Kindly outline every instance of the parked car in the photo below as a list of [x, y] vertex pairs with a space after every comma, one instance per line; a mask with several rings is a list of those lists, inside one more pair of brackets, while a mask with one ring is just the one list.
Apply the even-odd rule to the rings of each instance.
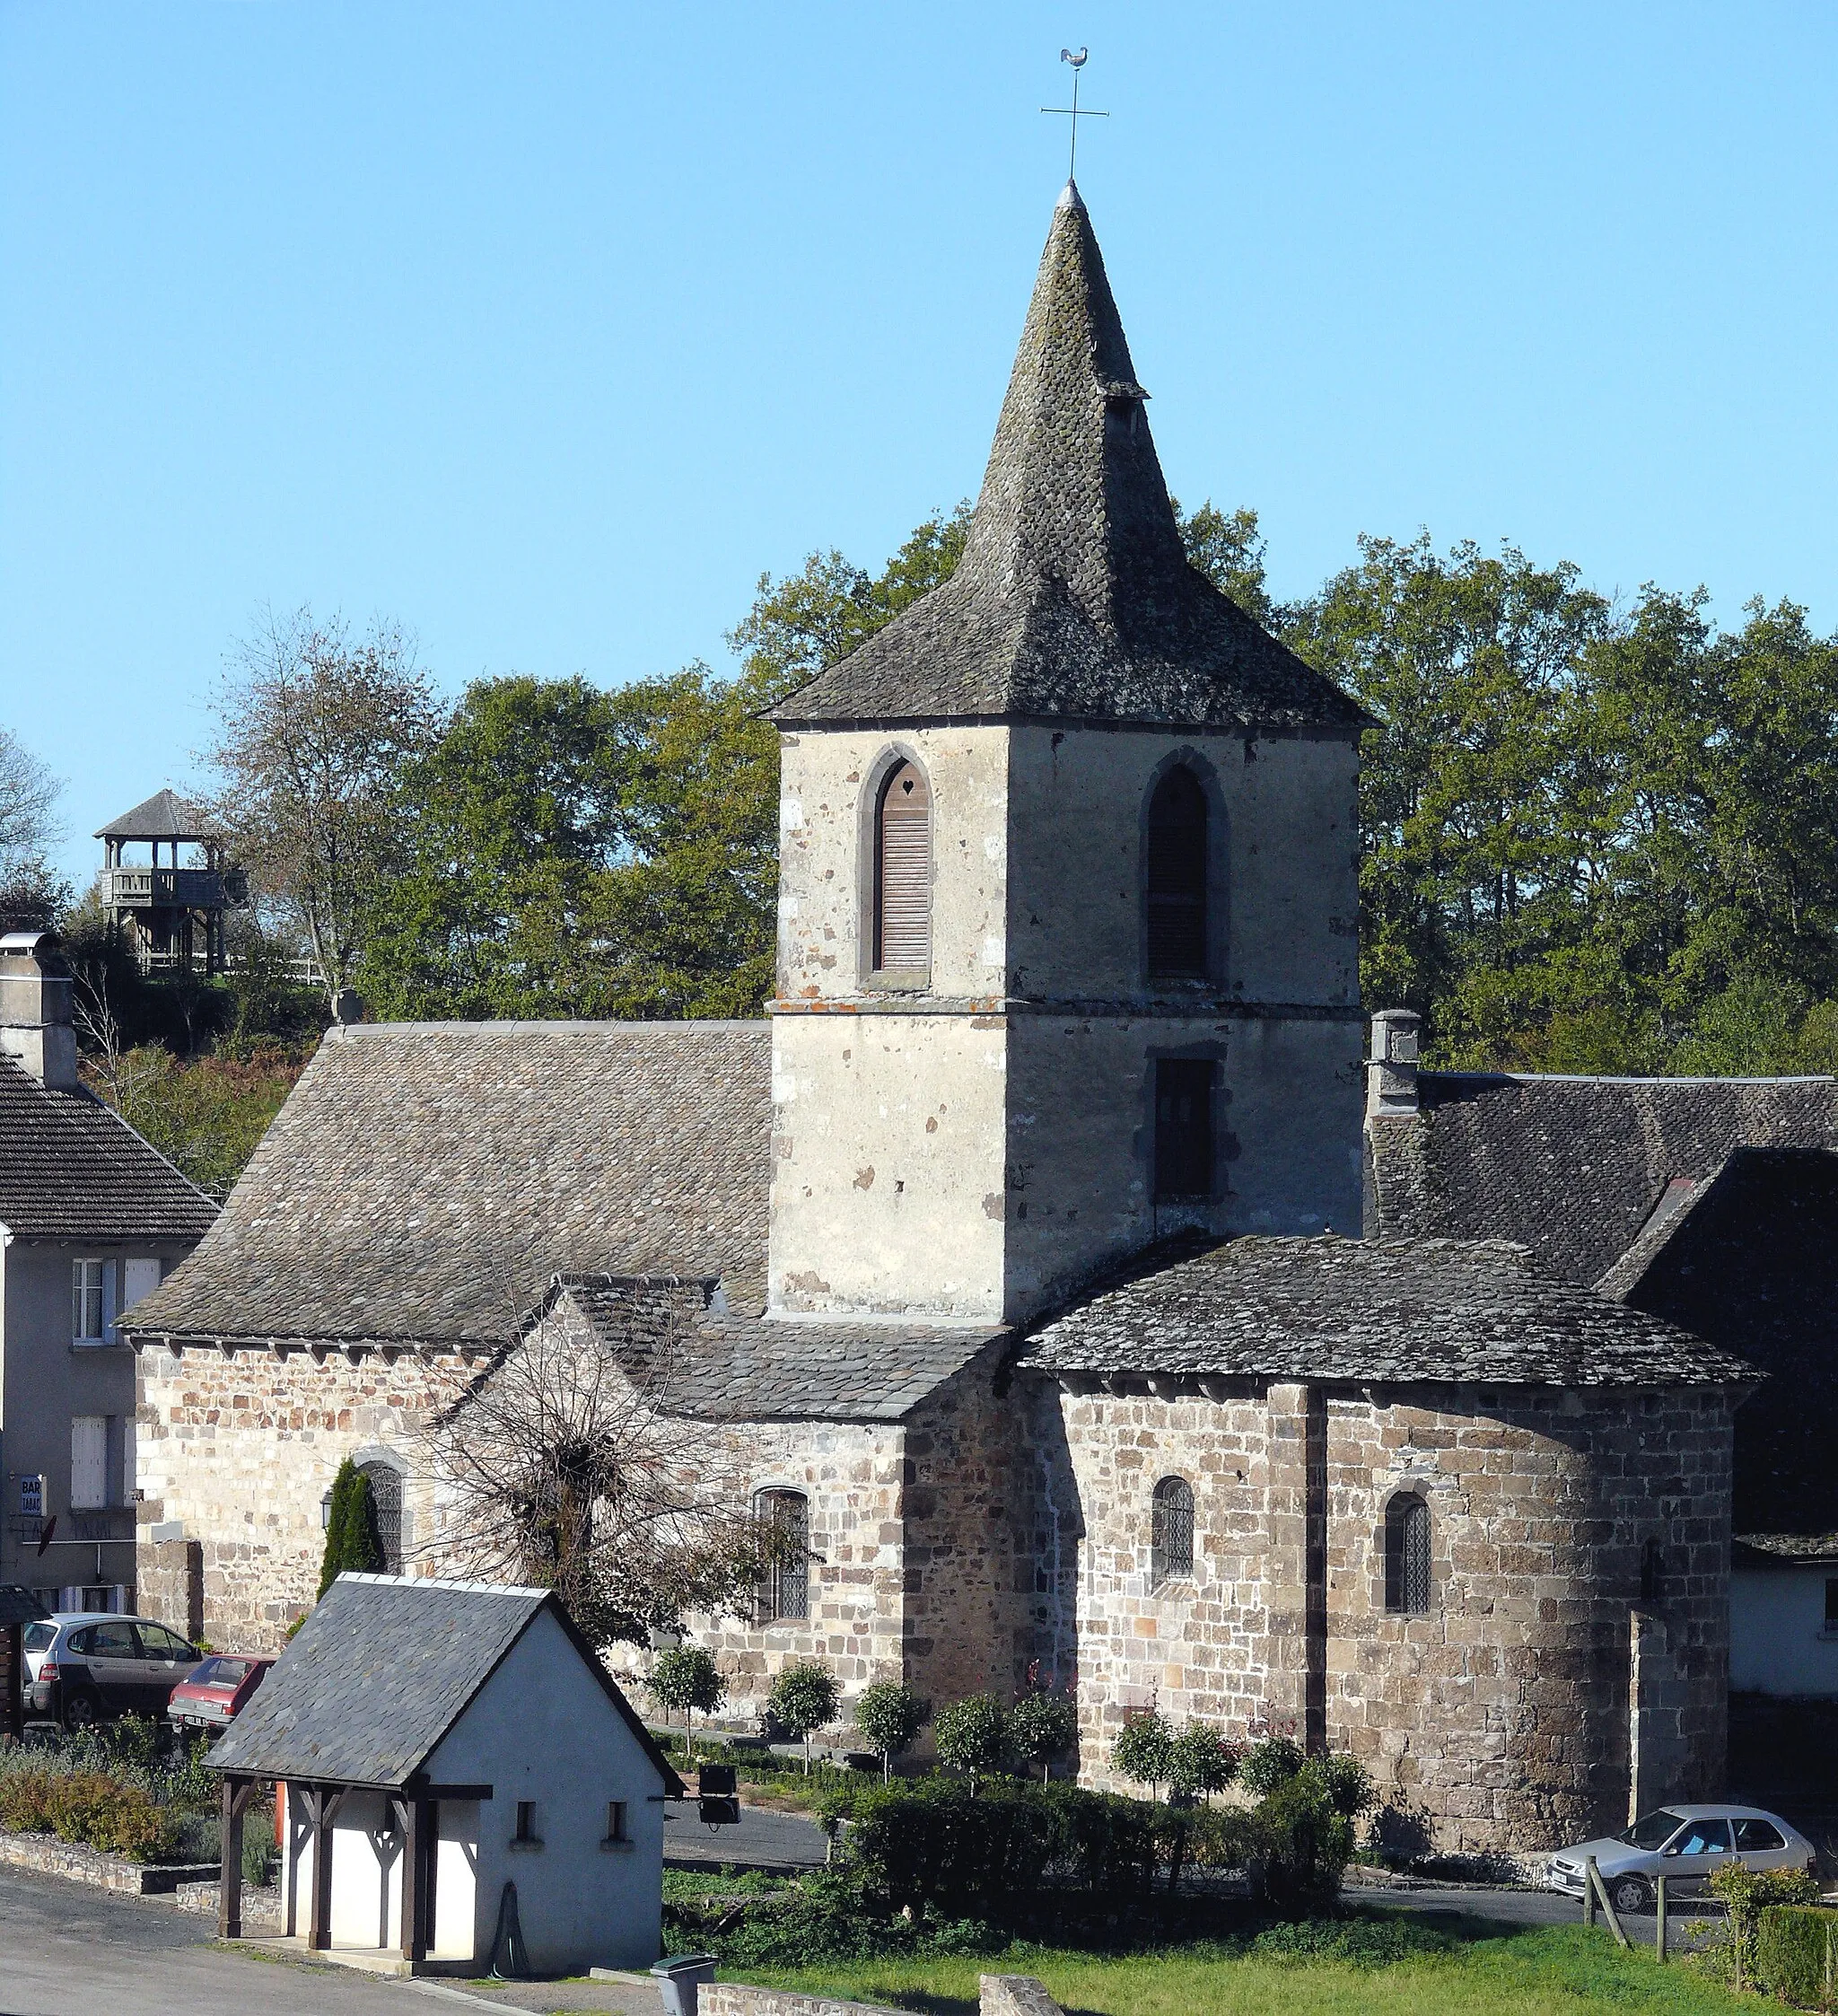
[[54, 1718], [69, 1730], [88, 1726], [122, 1714], [163, 1715], [172, 1689], [198, 1666], [204, 1654], [157, 1620], [105, 1613], [57, 1613], [28, 1627], [26, 1664], [31, 1681], [27, 1705], [31, 1714]]
[[1651, 1909], [1655, 1899], [1654, 1880], [1660, 1876], [1694, 1891], [1720, 1868], [1737, 1862], [1753, 1870], [1803, 1869], [1816, 1874], [1816, 1855], [1811, 1842], [1779, 1816], [1746, 1806], [1678, 1804], [1651, 1811], [1619, 1836], [1588, 1842], [1554, 1853], [1546, 1865], [1547, 1887], [1581, 1898], [1586, 1885], [1585, 1863], [1593, 1855], [1615, 1909], [1632, 1913]]
[[173, 1689], [166, 1709], [168, 1719], [182, 1727], [208, 1731], [223, 1729], [251, 1698], [275, 1661], [270, 1658], [218, 1653], [208, 1658]]

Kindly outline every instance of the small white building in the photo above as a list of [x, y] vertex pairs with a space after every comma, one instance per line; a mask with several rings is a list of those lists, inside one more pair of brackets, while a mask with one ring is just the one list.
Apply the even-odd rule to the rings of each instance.
[[1731, 1687], [1734, 1693], [1796, 1700], [1838, 1699], [1838, 1535], [1770, 1535], [1741, 1537], [1732, 1546], [1730, 1588]]
[[664, 1801], [685, 1789], [611, 1676], [550, 1591], [474, 1582], [341, 1574], [210, 1760], [224, 1777], [223, 1933], [240, 1936], [241, 1811], [255, 1784], [275, 1780], [285, 1787], [284, 1932], [319, 1951], [399, 1952], [402, 1971], [477, 1973], [492, 1966], [575, 1975], [593, 1966], [646, 1967], [660, 1956]]

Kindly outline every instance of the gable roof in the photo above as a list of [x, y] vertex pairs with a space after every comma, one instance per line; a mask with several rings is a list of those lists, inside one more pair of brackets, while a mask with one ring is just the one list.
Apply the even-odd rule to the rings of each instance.
[[201, 840], [215, 836], [208, 813], [179, 798], [167, 787], [95, 831], [94, 837], [128, 840], [154, 839]]
[[543, 1313], [565, 1307], [631, 1372], [656, 1377], [661, 1399], [671, 1413], [730, 1422], [813, 1419], [897, 1422], [1008, 1331], [992, 1327], [770, 1319], [731, 1308], [718, 1283], [711, 1280], [600, 1276], [556, 1282]]
[[1838, 1149], [1838, 1082], [1829, 1078], [1765, 1080], [1636, 1080], [1422, 1072], [1418, 1079], [1419, 1113], [1370, 1118], [1368, 1236], [1508, 1240], [1525, 1243], [1548, 1272], [1580, 1286], [1599, 1283], [1643, 1232], [1673, 1182], [1709, 1179], [1741, 1146]]
[[669, 1272], [765, 1281], [768, 1177], [770, 1027], [765, 1022], [513, 1022], [351, 1025], [329, 1030], [197, 1251], [133, 1313], [133, 1334], [187, 1338], [427, 1344], [507, 1339], [556, 1273]]
[[1355, 734], [1367, 718], [1352, 700], [1267, 633], [1187, 563], [1146, 419], [1144, 401], [1085, 205], [1069, 182], [1054, 215], [964, 555], [952, 577], [773, 711], [781, 725], [938, 717], [1046, 717], [1176, 724], [1313, 728]]
[[1160, 1374], [1397, 1383], [1442, 1382], [1638, 1388], [1752, 1383], [1755, 1368], [1667, 1322], [1540, 1275], [1523, 1247], [1435, 1239], [1371, 1243], [1330, 1234], [1308, 1238], [1242, 1237], [1102, 1291], [1037, 1330], [1021, 1362], [1055, 1374]]
[[538, 1614], [553, 1614], [652, 1764], [667, 1793], [681, 1797], [685, 1788], [611, 1676], [583, 1639], [554, 1591], [520, 1586], [348, 1573], [340, 1575], [211, 1754], [213, 1767], [239, 1774], [400, 1788], [416, 1775]]
[[0, 1225], [16, 1238], [125, 1243], [138, 1240], [197, 1240], [206, 1235], [217, 1216], [217, 1206], [127, 1125], [115, 1110], [85, 1089], [48, 1090], [13, 1058], [0, 1054]]

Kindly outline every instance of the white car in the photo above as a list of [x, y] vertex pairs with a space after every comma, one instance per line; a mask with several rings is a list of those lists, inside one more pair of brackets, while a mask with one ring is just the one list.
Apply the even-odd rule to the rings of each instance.
[[1664, 1875], [1672, 1885], [1697, 1889], [1720, 1869], [1736, 1862], [1754, 1870], [1802, 1869], [1816, 1874], [1816, 1854], [1810, 1841], [1779, 1816], [1747, 1806], [1677, 1803], [1649, 1813], [1619, 1836], [1591, 1841], [1555, 1852], [1545, 1865], [1549, 1888], [1581, 1898], [1586, 1889], [1585, 1862], [1593, 1855], [1615, 1911], [1635, 1913], [1654, 1907], [1654, 1880]]

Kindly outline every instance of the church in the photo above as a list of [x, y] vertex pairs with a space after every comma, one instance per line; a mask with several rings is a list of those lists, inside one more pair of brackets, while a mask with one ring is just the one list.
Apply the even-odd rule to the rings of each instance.
[[1071, 184], [1056, 206], [961, 564], [951, 579], [783, 703], [778, 983], [761, 1022], [363, 1024], [332, 1029], [202, 1245], [126, 1323], [140, 1356], [141, 1603], [241, 1648], [272, 1647], [315, 1596], [326, 1492], [347, 1455], [372, 1477], [393, 1569], [440, 1573], [445, 1512], [417, 1440], [442, 1390], [547, 1326], [639, 1376], [668, 1349], [670, 1405], [759, 1507], [802, 1539], [745, 1616], [699, 1620], [744, 1711], [788, 1661], [820, 1659], [845, 1689], [903, 1679], [936, 1703], [1045, 1676], [1077, 1699], [1081, 1778], [1107, 1784], [1116, 1731], [1145, 1706], [1247, 1740], [1276, 1730], [1366, 1761], [1385, 1800], [1451, 1849], [1532, 1848], [1625, 1821], [1630, 1804], [1720, 1790], [1725, 1757], [1734, 1417], [1762, 1377], [1739, 1350], [1551, 1267], [1493, 1211], [1454, 1225], [1425, 1160], [1410, 1018], [1379, 1017], [1370, 1069], [1358, 981], [1356, 772], [1364, 714], [1187, 565], [1090, 216]]

